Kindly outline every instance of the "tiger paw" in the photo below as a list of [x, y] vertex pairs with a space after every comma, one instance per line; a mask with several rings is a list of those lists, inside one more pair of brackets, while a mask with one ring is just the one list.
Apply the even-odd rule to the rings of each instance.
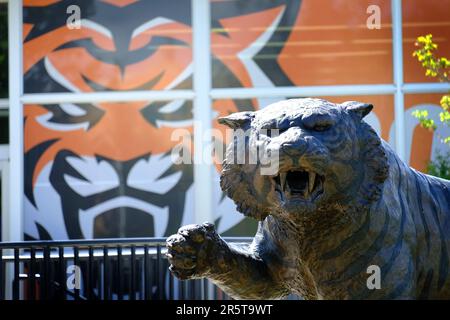
[[215, 231], [213, 224], [209, 223], [203, 223], [202, 225], [194, 224], [181, 227], [178, 231], [178, 233], [171, 236], [166, 240], [167, 251], [166, 255], [170, 263], [169, 270], [178, 278], [182, 280], [205, 277], [211, 270], [214, 266], [215, 258], [219, 253], [221, 247], [225, 244]]

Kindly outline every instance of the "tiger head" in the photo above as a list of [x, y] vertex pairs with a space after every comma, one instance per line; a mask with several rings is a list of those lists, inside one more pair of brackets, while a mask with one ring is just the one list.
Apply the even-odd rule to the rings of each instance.
[[223, 168], [221, 179], [221, 188], [235, 201], [238, 210], [246, 215], [262, 220], [268, 215], [280, 216], [296, 221], [317, 215], [321, 212], [329, 212], [331, 208], [343, 209], [351, 207], [367, 206], [379, 197], [383, 183], [387, 176], [388, 168], [386, 156], [380, 139], [372, 128], [362, 120], [372, 109], [372, 105], [351, 101], [340, 104], [335, 104], [325, 100], [305, 98], [282, 101], [255, 112], [240, 112], [218, 120], [234, 129], [239, 128], [249, 132], [248, 137], [245, 142], [247, 152], [257, 145], [278, 155], [277, 162], [278, 170], [270, 175], [262, 174], [262, 165], [260, 160], [253, 164], [236, 164], [232, 157], [237, 139], [229, 145]]

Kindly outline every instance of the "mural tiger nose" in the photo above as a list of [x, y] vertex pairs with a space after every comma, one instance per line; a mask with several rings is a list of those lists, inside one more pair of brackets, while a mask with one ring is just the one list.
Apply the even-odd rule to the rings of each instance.
[[[175, 201], [167, 196], [169, 190], [181, 193], [185, 192], [186, 183], [180, 183], [183, 179], [183, 171], [171, 164], [170, 158], [165, 155], [146, 155], [126, 161], [118, 161], [97, 155], [92, 157], [82, 157], [68, 150], [62, 150], [57, 155], [50, 173], [50, 183], [61, 196], [62, 210], [67, 231], [70, 238], [97, 238], [165, 236], [168, 225], [177, 226], [181, 223], [180, 215], [173, 214], [183, 209], [183, 201]], [[153, 166], [158, 166], [162, 170], [156, 174], [148, 169]], [[94, 185], [89, 179], [97, 181]]]

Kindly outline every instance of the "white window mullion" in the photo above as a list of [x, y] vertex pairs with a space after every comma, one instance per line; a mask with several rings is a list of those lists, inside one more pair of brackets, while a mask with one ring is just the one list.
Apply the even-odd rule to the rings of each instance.
[[212, 79], [211, 74], [210, 37], [210, 5], [209, 0], [191, 0], [192, 6], [192, 24], [193, 46], [193, 86], [195, 94], [193, 106], [194, 122], [194, 202], [195, 223], [201, 223], [207, 221], [214, 222], [213, 208], [214, 186], [213, 173], [214, 167], [211, 161], [204, 161], [203, 154], [211, 144], [212, 138], [209, 133], [211, 128], [212, 118], [210, 91]]
[[404, 92], [402, 91], [403, 85], [403, 48], [402, 43], [403, 39], [402, 34], [402, 0], [391, 0], [392, 22], [392, 32], [393, 54], [393, 71], [395, 90], [394, 100], [395, 122], [395, 148], [398, 155], [403, 161], [408, 162], [410, 159], [405, 159], [406, 155], [405, 128], [404, 105]]
[[406, 83], [405, 85], [404, 83], [402, 90], [404, 94], [420, 94], [441, 93], [448, 93], [450, 90], [450, 83]]
[[211, 93], [212, 99], [240, 99], [257, 98], [300, 97], [340, 96], [353, 95], [375, 95], [394, 94], [396, 90], [395, 86], [391, 84], [376, 84], [360, 85], [357, 84], [353, 85], [336, 85], [314, 86], [298, 86], [282, 87], [260, 88], [228, 88], [212, 89]]
[[8, 2], [8, 22], [9, 30], [8, 34], [9, 50], [9, 125], [9, 138], [10, 142], [9, 155], [10, 164], [9, 211], [2, 213], [2, 224], [5, 232], [2, 235], [3, 241], [19, 241], [23, 239], [23, 207], [24, 185], [23, 151], [23, 107], [20, 98], [23, 93], [22, 54], [22, 0]]
[[[7, 205], [3, 204], [2, 213], [2, 241], [23, 241], [23, 218], [24, 214], [23, 209], [24, 185], [23, 146], [23, 107], [21, 103], [20, 98], [23, 93], [22, 52], [22, 0], [16, 0], [8, 2], [8, 46], [9, 64], [8, 68], [9, 78], [9, 98], [8, 102], [9, 106], [9, 164], [6, 168], [3, 163], [2, 176], [2, 190], [8, 193]], [[13, 299], [12, 290], [14, 276], [14, 269], [12, 265], [6, 265], [5, 289], [5, 299]], [[6, 254], [11, 254], [12, 252], [7, 250]]]
[[149, 101], [168, 101], [180, 99], [185, 100], [192, 100], [194, 96], [194, 92], [191, 90], [170, 90], [152, 91], [125, 91], [103, 92], [65, 93], [48, 93], [28, 94], [22, 95], [21, 102], [24, 104], [44, 104], [67, 103], [88, 103], [111, 102]]

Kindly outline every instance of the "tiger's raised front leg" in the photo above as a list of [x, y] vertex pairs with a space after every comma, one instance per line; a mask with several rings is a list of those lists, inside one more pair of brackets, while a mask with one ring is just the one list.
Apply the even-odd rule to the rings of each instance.
[[201, 225], [196, 224], [184, 226], [178, 232], [167, 239], [167, 256], [170, 263], [170, 271], [181, 280], [192, 279], [207, 277], [229, 295], [234, 298], [243, 299], [277, 299], [287, 295], [288, 291], [280, 281], [275, 280], [273, 275], [267, 265], [250, 246], [240, 246], [226, 243], [216, 232], [213, 225], [208, 222]]

